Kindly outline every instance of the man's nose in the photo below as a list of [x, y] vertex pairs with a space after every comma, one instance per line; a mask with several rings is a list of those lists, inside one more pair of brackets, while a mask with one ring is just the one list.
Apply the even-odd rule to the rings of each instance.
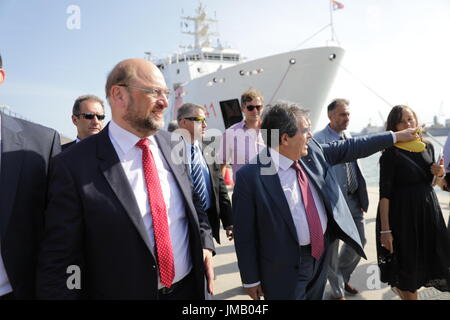
[[92, 122], [96, 124], [101, 123], [101, 122], [96, 115], [95, 115], [92, 120]]

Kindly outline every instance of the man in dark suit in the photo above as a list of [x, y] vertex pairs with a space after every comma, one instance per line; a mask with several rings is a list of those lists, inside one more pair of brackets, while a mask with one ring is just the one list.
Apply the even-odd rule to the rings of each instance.
[[[364, 213], [367, 212], [369, 203], [366, 183], [357, 161], [352, 161], [354, 162], [338, 164], [332, 167], [335, 173], [338, 182], [359, 233], [363, 247], [366, 245]], [[349, 283], [351, 275], [357, 266], [361, 257], [348, 245], [344, 243], [339, 252], [339, 240], [335, 240], [330, 247], [330, 263], [328, 275], [328, 280], [330, 284], [332, 297], [336, 300], [345, 300], [345, 293], [353, 295], [358, 294], [358, 290]], [[335, 99], [329, 104], [327, 109], [330, 122], [324, 129], [314, 134], [314, 139], [323, 144], [329, 143], [338, 140], [344, 140], [352, 137], [347, 130], [350, 118], [349, 100], [343, 99]]]
[[[0, 246], [1, 250], [0, 261], [0, 300], [15, 299], [35, 299], [35, 274], [39, 241], [43, 230], [43, 215], [46, 203], [47, 179], [50, 158], [60, 151], [60, 138], [56, 131], [0, 112], [0, 135], [1, 147], [0, 164]], [[5, 72], [2, 68], [2, 61], [0, 56], [0, 84], [5, 80]]]
[[[184, 130], [176, 131], [181, 134], [183, 138], [186, 163], [191, 176], [194, 188], [201, 199], [203, 208], [207, 213], [214, 237], [220, 245], [220, 220], [230, 241], [234, 238], [232, 232], [233, 227], [231, 217], [231, 204], [221, 171], [214, 159], [214, 155], [209, 154], [210, 148], [200, 144], [204, 137], [206, 128], [206, 109], [202, 106], [190, 103], [185, 103], [177, 110], [177, 120], [179, 128]], [[195, 170], [198, 166], [199, 170]]]
[[117, 64], [108, 76], [106, 87], [106, 93], [112, 112], [112, 120], [100, 133], [84, 139], [54, 159], [50, 176], [49, 203], [45, 214], [46, 220], [45, 234], [39, 258], [37, 288], [38, 298], [55, 299], [147, 299], [173, 300], [205, 298], [205, 273], [209, 293], [213, 293], [213, 277], [212, 256], [214, 245], [207, 217], [203, 211], [196, 212], [193, 200], [194, 196], [185, 166], [179, 164], [172, 150], [170, 134], [162, 130], [164, 112], [168, 105], [168, 91], [162, 74], [154, 64], [142, 59], [128, 59]]
[[75, 100], [72, 110], [72, 122], [77, 128], [77, 139], [61, 146], [63, 151], [64, 151], [71, 146], [85, 138], [98, 133], [103, 129], [105, 116], [104, 105], [103, 101], [98, 97], [94, 95], [82, 95]]
[[316, 141], [311, 139], [310, 122], [306, 114], [295, 104], [279, 103], [272, 107], [267, 107], [261, 127], [268, 147], [258, 155], [257, 164], [248, 164], [238, 171], [236, 183], [233, 194], [233, 218], [236, 250], [241, 277], [245, 288], [252, 299], [259, 299], [262, 295], [267, 299], [322, 299], [325, 286], [328, 262], [327, 251], [329, 243], [337, 237], [352, 246], [361, 256], [365, 257], [358, 233], [331, 166], [340, 162], [348, 162], [386, 148], [392, 145], [394, 141], [408, 141], [415, 138], [413, 129], [394, 133], [389, 132], [373, 136], [334, 142], [330, 144], [321, 145]]

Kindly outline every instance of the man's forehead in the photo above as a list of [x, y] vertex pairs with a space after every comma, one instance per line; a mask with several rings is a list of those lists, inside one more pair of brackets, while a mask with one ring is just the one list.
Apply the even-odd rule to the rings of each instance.
[[139, 70], [137, 73], [137, 79], [135, 79], [145, 85], [162, 89], [167, 89], [166, 83], [164, 77], [161, 72], [157, 69], [153, 70], [154, 69], [148, 69], [144, 70]]
[[312, 125], [311, 124], [310, 120], [304, 117], [300, 117], [298, 120], [298, 126], [304, 129], [307, 128], [308, 128]]
[[337, 112], [340, 113], [349, 112], [350, 110], [349, 106], [345, 104], [340, 104], [342, 105], [338, 105], [336, 109]]
[[257, 97], [253, 99], [252, 100], [245, 103], [245, 105], [248, 105], [253, 103], [260, 104], [261, 104], [261, 98], [259, 97]]

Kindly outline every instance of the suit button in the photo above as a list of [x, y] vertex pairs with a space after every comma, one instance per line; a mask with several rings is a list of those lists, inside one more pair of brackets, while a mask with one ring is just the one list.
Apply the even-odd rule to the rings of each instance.
[[299, 265], [295, 265], [294, 268], [294, 269], [298, 270], [299, 269]]
[[156, 266], [154, 265], [151, 267], [154, 269], [156, 269]]

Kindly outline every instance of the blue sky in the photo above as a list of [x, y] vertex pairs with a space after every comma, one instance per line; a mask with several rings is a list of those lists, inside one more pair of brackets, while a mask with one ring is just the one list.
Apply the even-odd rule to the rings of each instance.
[[[92, 93], [104, 98], [104, 85], [107, 74], [118, 61], [132, 57], [144, 57], [144, 51], [151, 51], [155, 56], [163, 57], [178, 50], [178, 45], [191, 43], [189, 38], [180, 34], [180, 16], [193, 14], [199, 1], [99, 0], [0, 0], [0, 48], [8, 78], [0, 88], [0, 103], [29, 119], [56, 129], [65, 135], [74, 138], [76, 131], [69, 118], [74, 99], [81, 94]], [[430, 122], [434, 114], [440, 114], [443, 118], [450, 118], [450, 91], [448, 87], [450, 40], [450, 0], [421, 1], [415, 0], [340, 0], [346, 8], [334, 12], [334, 22], [338, 40], [347, 53], [342, 64], [351, 75], [341, 68], [328, 98], [343, 97], [350, 99], [352, 115], [350, 129], [359, 130], [369, 122], [381, 124], [380, 116], [386, 116], [390, 108], [381, 100], [363, 86], [357, 77], [392, 104], [406, 103], [417, 111], [422, 122]], [[246, 58], [257, 58], [300, 48], [299, 44], [329, 23], [328, 0], [245, 0], [204, 0], [208, 13], [219, 20], [217, 28], [222, 43], [239, 49]], [[77, 5], [81, 11], [80, 29], [70, 30], [66, 24], [71, 15], [66, 9], [71, 5]], [[302, 47], [322, 46], [329, 43], [330, 33], [328, 28]], [[320, 125], [325, 125], [327, 120], [324, 112]]]

